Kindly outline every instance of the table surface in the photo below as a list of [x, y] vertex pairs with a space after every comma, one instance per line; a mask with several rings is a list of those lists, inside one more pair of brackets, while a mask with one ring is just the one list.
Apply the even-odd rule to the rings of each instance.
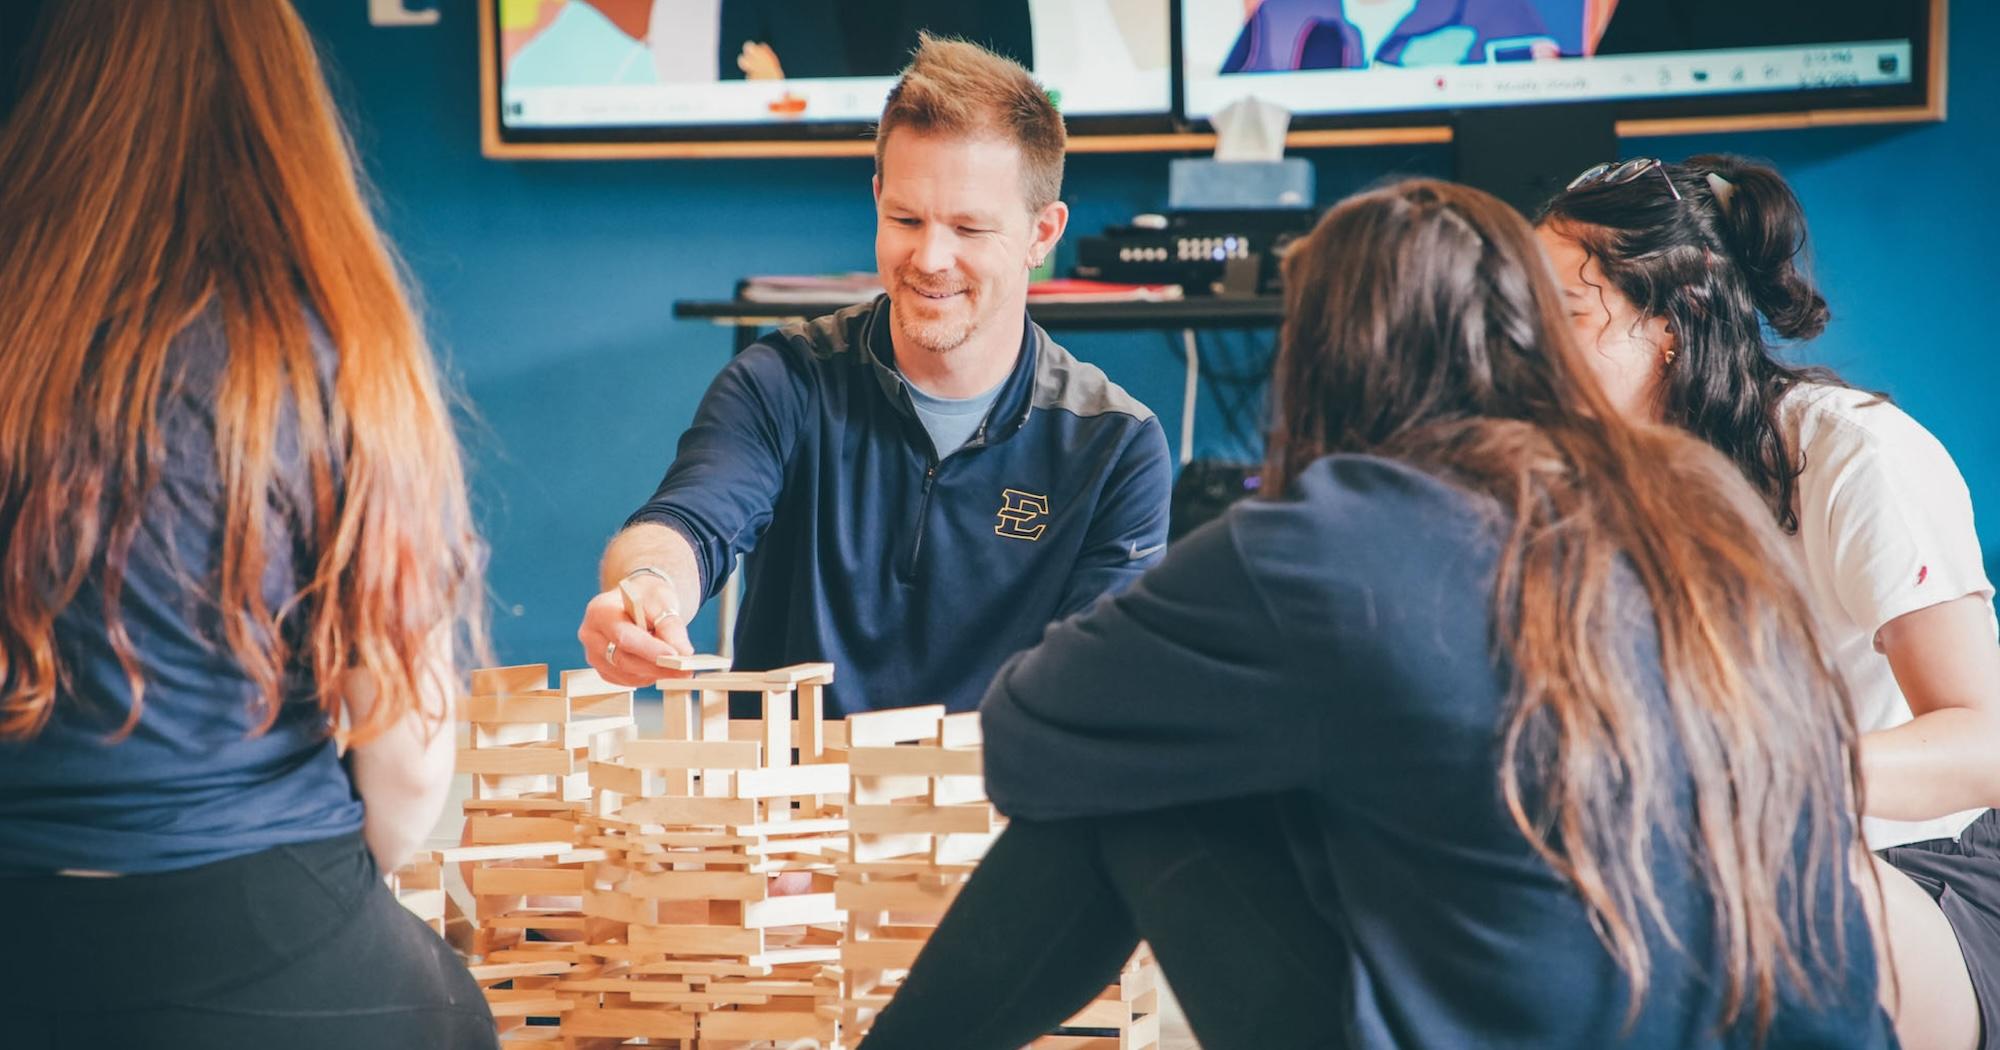
[[[1203, 297], [1163, 302], [1030, 302], [1030, 316], [1047, 330], [1090, 330], [1247, 328], [1276, 326], [1282, 319], [1283, 301], [1279, 295], [1248, 298]], [[747, 327], [822, 316], [843, 308], [846, 303], [766, 302], [732, 299], [728, 300], [676, 300], [673, 305], [674, 318], [709, 320], [721, 325]]]

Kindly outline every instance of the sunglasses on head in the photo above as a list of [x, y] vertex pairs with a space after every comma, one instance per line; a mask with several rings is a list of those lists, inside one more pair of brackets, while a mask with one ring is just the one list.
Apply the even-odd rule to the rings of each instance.
[[1683, 200], [1681, 194], [1666, 170], [1664, 162], [1656, 158], [1637, 158], [1620, 163], [1601, 163], [1582, 172], [1567, 185], [1565, 192], [1592, 186], [1615, 186], [1633, 181], [1657, 168], [1676, 200]]

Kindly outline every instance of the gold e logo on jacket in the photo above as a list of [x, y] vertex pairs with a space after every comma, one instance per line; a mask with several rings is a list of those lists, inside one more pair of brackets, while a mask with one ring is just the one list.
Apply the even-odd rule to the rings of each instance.
[[1005, 537], [1029, 541], [1037, 541], [1047, 528], [1046, 518], [1050, 515], [1049, 501], [1046, 496], [1010, 488], [1003, 490], [1003, 503], [997, 514], [996, 534]]

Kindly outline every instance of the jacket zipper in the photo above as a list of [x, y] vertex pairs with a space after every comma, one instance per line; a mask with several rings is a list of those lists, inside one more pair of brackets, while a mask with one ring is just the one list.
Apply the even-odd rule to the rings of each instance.
[[938, 457], [934, 447], [930, 449], [930, 455], [920, 493], [920, 498], [910, 551], [901, 576], [906, 583], [914, 581], [928, 518], [928, 510], [936, 480], [944, 461], [972, 449], [984, 447], [986, 427], [983, 423], [964, 446], [941, 458]]

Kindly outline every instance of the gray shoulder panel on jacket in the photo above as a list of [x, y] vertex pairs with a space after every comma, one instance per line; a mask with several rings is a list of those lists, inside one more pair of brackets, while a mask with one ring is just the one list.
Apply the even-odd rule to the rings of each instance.
[[1099, 367], [1078, 359], [1036, 326], [1039, 348], [1032, 405], [1037, 409], [1058, 409], [1083, 417], [1116, 413], [1128, 415], [1142, 421], [1153, 418], [1153, 411], [1107, 377]]

